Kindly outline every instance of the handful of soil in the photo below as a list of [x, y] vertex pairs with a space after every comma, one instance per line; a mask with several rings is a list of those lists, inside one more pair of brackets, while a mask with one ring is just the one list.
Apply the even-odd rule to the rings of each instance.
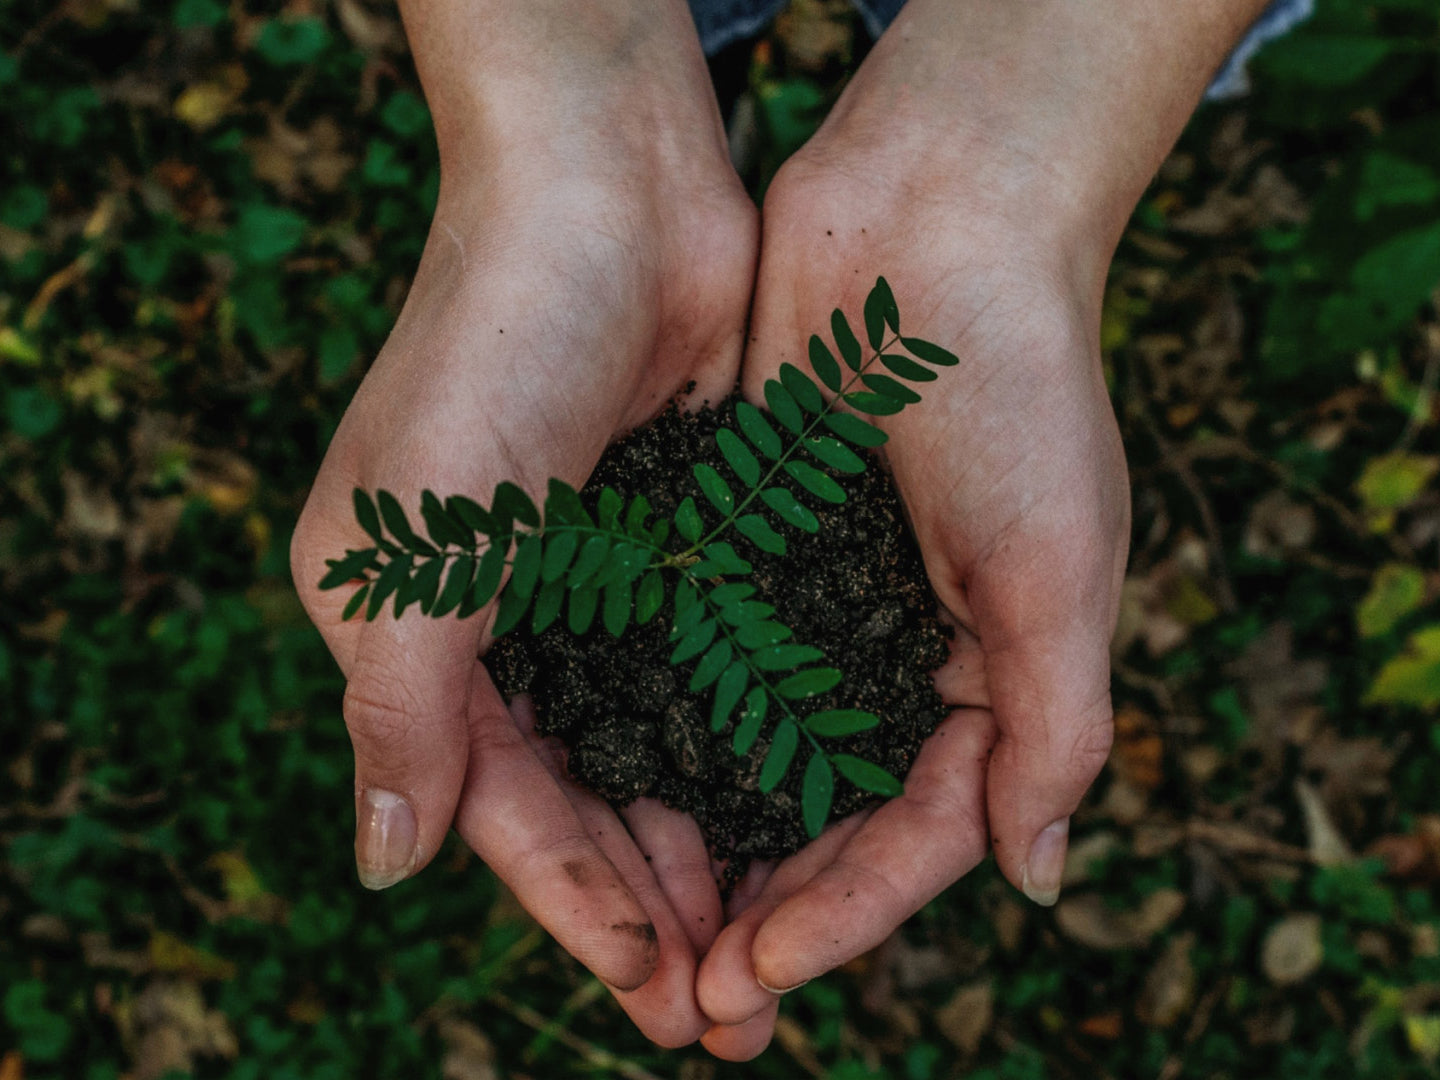
[[[597, 625], [579, 637], [558, 622], [537, 637], [521, 629], [499, 640], [485, 660], [504, 695], [531, 694], [541, 734], [558, 736], [568, 748], [567, 767], [573, 778], [619, 807], [647, 794], [696, 818], [716, 858], [730, 862], [728, 877], [737, 877], [752, 858], [778, 858], [799, 849], [809, 840], [801, 818], [800, 787], [807, 748], [804, 744], [783, 781], [768, 794], [758, 791], [758, 779], [776, 717], [772, 708], [761, 737], [743, 757], [733, 751], [733, 725], [713, 734], [708, 726], [712, 691], [687, 692], [694, 661], [671, 667], [669, 596], [659, 615], [645, 626], [632, 624], [618, 641]], [[737, 533], [726, 537], [755, 570], [749, 581], [800, 643], [818, 646], [846, 677], [829, 693], [795, 704], [798, 716], [831, 708], [865, 708], [883, 719], [876, 728], [841, 739], [825, 739], [827, 750], [863, 757], [903, 779], [925, 739], [947, 713], [929, 675], [946, 659], [948, 630], [936, 618], [936, 601], [892, 481], [874, 465], [859, 475], [831, 474], [846, 490], [847, 502], [835, 506], [796, 492], [821, 522], [815, 535], [782, 526], [788, 547], [785, 556], [766, 554]], [[725, 469], [713, 436], [721, 422], [734, 428], [734, 398], [714, 409], [686, 415], [673, 408], [607, 450], [581, 497], [592, 507], [602, 486], [610, 486], [627, 499], [644, 493], [658, 515], [669, 518], [687, 495], [706, 505], [690, 467], [700, 461]], [[843, 816], [879, 800], [837, 776], [832, 818]], [[667, 575], [667, 593], [672, 593], [679, 575]]]

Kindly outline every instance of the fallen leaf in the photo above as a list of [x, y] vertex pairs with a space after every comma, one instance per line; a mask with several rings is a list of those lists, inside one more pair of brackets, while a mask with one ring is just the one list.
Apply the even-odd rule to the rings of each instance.
[[994, 992], [989, 980], [962, 986], [948, 1001], [936, 1011], [934, 1018], [942, 1034], [966, 1056], [973, 1056], [992, 1024], [994, 1013]]
[[1422, 628], [1411, 635], [1403, 652], [1384, 665], [1367, 692], [1364, 701], [1368, 704], [1412, 705], [1432, 712], [1440, 706], [1440, 624]]
[[1368, 511], [1379, 512], [1401, 509], [1415, 499], [1426, 487], [1440, 469], [1440, 457], [1402, 453], [1390, 453], [1370, 459], [1354, 487]]
[[1283, 490], [1275, 490], [1262, 497], [1251, 510], [1244, 537], [1245, 549], [1249, 554], [1264, 558], [1279, 559], [1289, 553], [1306, 548], [1315, 537], [1317, 521], [1313, 507], [1293, 500]]
[[1121, 950], [1141, 947], [1179, 916], [1186, 903], [1185, 894], [1173, 889], [1160, 889], [1146, 897], [1137, 909], [1112, 909], [1104, 896], [1093, 893], [1062, 900], [1055, 909], [1055, 920], [1063, 934], [1087, 948], [1103, 950]]
[[1270, 928], [1262, 944], [1261, 966], [1268, 978], [1278, 985], [1291, 985], [1301, 982], [1315, 972], [1323, 961], [1324, 951], [1321, 937], [1322, 921], [1318, 914], [1306, 913], [1287, 916]]
[[442, 1080], [496, 1080], [499, 1076], [495, 1063], [495, 1049], [490, 1039], [474, 1024], [455, 1016], [447, 1016], [438, 1023], [438, 1033], [446, 1049], [442, 1064]]
[[1190, 1009], [1194, 999], [1196, 976], [1191, 957], [1196, 938], [1192, 931], [1173, 938], [1146, 977], [1142, 991], [1136, 1005], [1136, 1014], [1141, 1023], [1151, 1027], [1168, 1028]]
[[1294, 786], [1296, 797], [1302, 811], [1307, 835], [1307, 849], [1315, 864], [1323, 866], [1335, 865], [1354, 861], [1354, 854], [1336, 827], [1319, 793], [1303, 779], [1297, 779]]
[[1095, 866], [1102, 866], [1111, 857], [1124, 851], [1126, 846], [1117, 833], [1109, 830], [1099, 830], [1073, 839], [1067, 848], [1062, 883], [1062, 889], [1072, 888], [1089, 880]]
[[1114, 718], [1114, 746], [1110, 760], [1111, 766], [1121, 778], [1133, 787], [1146, 791], [1155, 791], [1164, 780], [1164, 745], [1153, 719], [1139, 709], [1129, 705], [1120, 707]]
[[1376, 572], [1369, 590], [1356, 609], [1357, 628], [1362, 637], [1377, 637], [1390, 632], [1403, 618], [1417, 609], [1425, 599], [1426, 586], [1424, 573], [1416, 567], [1399, 563], [1390, 563], [1383, 566]]
[[1123, 1035], [1124, 1027], [1123, 1015], [1118, 1010], [1094, 1016], [1088, 1017], [1080, 1022], [1078, 1029], [1082, 1034], [1095, 1038], [1110, 1040], [1117, 1040]]
[[208, 1008], [197, 985], [188, 981], [159, 980], [149, 984], [135, 999], [116, 1005], [115, 1018], [134, 1063], [133, 1080], [156, 1080], [173, 1071], [192, 1073], [197, 1057], [219, 1057], [232, 1061], [238, 1054], [238, 1042], [224, 1014]]
[[1421, 1016], [1407, 1015], [1404, 1020], [1404, 1028], [1407, 1041], [1412, 1051], [1428, 1065], [1433, 1065], [1440, 1061], [1440, 1014], [1431, 1014]]

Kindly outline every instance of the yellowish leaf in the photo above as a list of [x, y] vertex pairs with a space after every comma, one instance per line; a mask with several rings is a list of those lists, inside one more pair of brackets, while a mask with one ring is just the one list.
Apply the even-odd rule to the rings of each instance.
[[155, 969], [166, 972], [183, 973], [199, 978], [211, 978], [225, 980], [232, 979], [237, 971], [234, 963], [198, 947], [187, 943], [166, 931], [157, 931], [152, 935], [149, 946], [150, 960]]
[[1392, 453], [1373, 458], [1367, 464], [1354, 488], [1370, 512], [1382, 512], [1403, 508], [1417, 497], [1440, 469], [1440, 457], [1402, 453]]
[[1425, 576], [1418, 568], [1398, 563], [1391, 563], [1383, 566], [1377, 571], [1369, 591], [1359, 605], [1356, 613], [1358, 629], [1362, 637], [1376, 637], [1389, 632], [1403, 618], [1418, 608], [1425, 598]]
[[1440, 1060], [1440, 1014], [1405, 1016], [1404, 1025], [1407, 1041], [1415, 1054], [1428, 1064], [1433, 1065]]
[[1434, 625], [1415, 632], [1408, 640], [1405, 651], [1385, 664], [1374, 680], [1365, 698], [1366, 703], [1411, 705], [1432, 711], [1440, 706], [1440, 625]]

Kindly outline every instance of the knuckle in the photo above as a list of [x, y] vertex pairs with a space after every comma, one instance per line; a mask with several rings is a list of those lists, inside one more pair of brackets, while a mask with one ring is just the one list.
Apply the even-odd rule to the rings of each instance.
[[346, 725], [351, 735], [358, 764], [388, 770], [402, 769], [416, 760], [424, 720], [418, 704], [402, 685], [392, 685], [382, 691], [368, 678], [362, 675], [352, 679], [345, 691], [342, 710]]

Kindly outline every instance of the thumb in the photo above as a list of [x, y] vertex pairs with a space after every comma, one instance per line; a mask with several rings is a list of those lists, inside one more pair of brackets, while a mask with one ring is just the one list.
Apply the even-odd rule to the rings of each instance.
[[383, 889], [412, 875], [430, 860], [442, 844], [453, 819], [466, 771], [468, 685], [478, 645], [479, 628], [472, 622], [432, 620], [413, 610], [397, 621], [387, 613], [362, 628], [349, 671], [342, 711], [354, 750], [357, 823], [355, 849], [358, 875], [366, 888]]
[[1069, 820], [1108, 757], [1113, 734], [1108, 645], [1113, 627], [1119, 572], [1112, 567], [1113, 557], [1086, 560], [1058, 547], [1017, 537], [971, 581], [970, 601], [984, 654], [986, 679], [999, 735], [987, 772], [987, 800], [992, 843], [998, 865], [1007, 878], [1035, 902], [1049, 906], [1058, 898], [1068, 840]]

